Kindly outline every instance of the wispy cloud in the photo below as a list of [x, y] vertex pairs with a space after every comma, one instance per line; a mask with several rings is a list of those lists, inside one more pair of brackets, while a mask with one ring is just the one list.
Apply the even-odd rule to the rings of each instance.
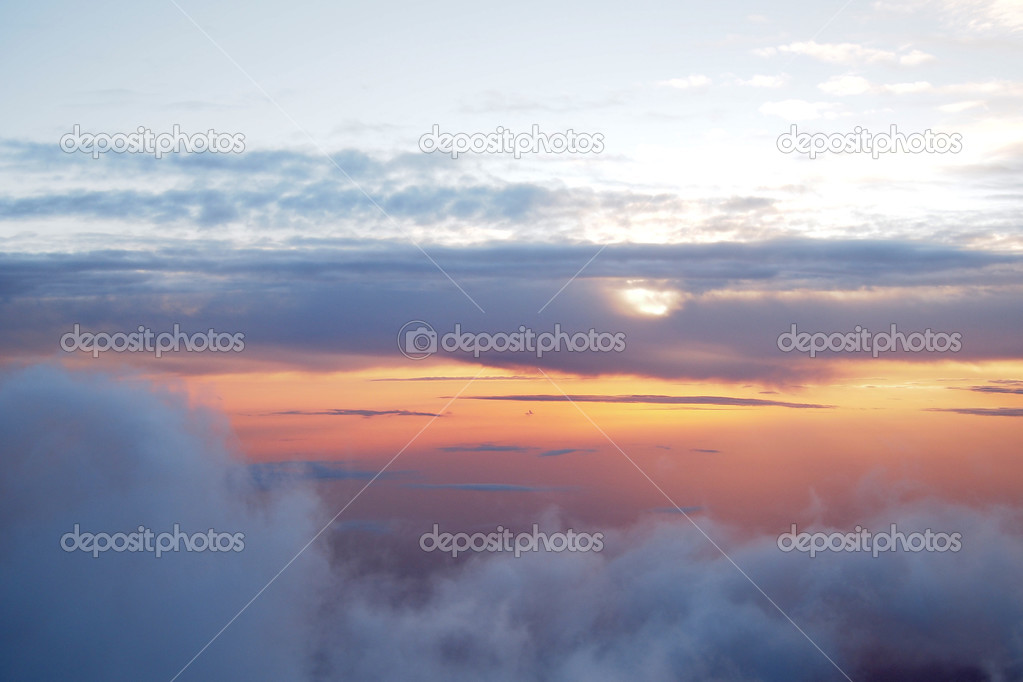
[[393, 410], [344, 409], [330, 409], [326, 410], [292, 410], [271, 412], [270, 415], [292, 415], [315, 416], [357, 416], [369, 418], [369, 417], [388, 416], [407, 416], [440, 417], [445, 415], [436, 413], [413, 411], [397, 409]]
[[684, 506], [682, 507], [658, 507], [648, 510], [655, 513], [680, 514], [692, 514], [700, 512], [704, 510], [704, 507], [700, 506]]
[[712, 80], [708, 77], [700, 73], [681, 78], [675, 78], [659, 82], [659, 85], [683, 90], [704, 88], [712, 84]]
[[255, 463], [248, 465], [248, 471], [257, 484], [264, 487], [288, 481], [303, 480], [369, 480], [375, 478], [394, 478], [412, 475], [410, 471], [390, 471], [381, 473], [375, 470], [357, 468], [354, 463], [342, 461], [282, 461]]
[[445, 446], [437, 449], [446, 452], [525, 452], [534, 449], [528, 446], [512, 445], [498, 445], [490, 443], [484, 443], [475, 445], [465, 445]]
[[957, 390], [966, 390], [975, 392], [986, 393], [1009, 394], [1023, 395], [1023, 388], [1019, 388], [1007, 386], [973, 386], [971, 387], [948, 387]]
[[598, 451], [594, 449], [568, 448], [563, 449], [557, 449], [545, 451], [536, 456], [541, 457], [554, 457], [574, 453], [592, 453]]
[[750, 406], [779, 407], [803, 409], [830, 409], [835, 406], [830, 405], [776, 401], [750, 398], [739, 398], [719, 396], [677, 396], [655, 395], [623, 395], [611, 396], [589, 395], [565, 395], [549, 394], [544, 395], [469, 396], [463, 399], [477, 400], [540, 402], [554, 402], [565, 401], [597, 403], [644, 404], [716, 405], [723, 406]]
[[997, 408], [925, 408], [926, 411], [955, 413], [964, 415], [987, 416], [1023, 417], [1023, 408], [1017, 408], [999, 407]]
[[469, 375], [461, 375], [459, 376], [439, 376], [417, 377], [393, 377], [372, 379], [373, 382], [430, 382], [453, 381], [465, 382], [471, 380], [476, 382], [491, 381], [532, 381], [543, 380], [543, 377], [519, 376], [484, 376], [476, 377]]
[[769, 57], [784, 53], [805, 56], [825, 62], [842, 64], [873, 63], [889, 63], [907, 66], [914, 66], [935, 60], [935, 56], [916, 49], [901, 49], [895, 51], [872, 48], [854, 43], [818, 43], [814, 41], [795, 42], [775, 47], [771, 47], [754, 50], [756, 56]]
[[482, 492], [541, 492], [552, 490], [552, 488], [511, 484], [477, 483], [469, 483], [465, 484], [407, 484], [403, 487], [419, 489], [446, 490], [456, 490]]
[[759, 88], [776, 88], [784, 86], [791, 80], [789, 74], [767, 75], [757, 74], [746, 80], [738, 79], [738, 84], [745, 86]]
[[767, 102], [760, 106], [758, 110], [762, 114], [775, 116], [790, 121], [805, 121], [823, 118], [838, 118], [842, 106], [832, 102], [814, 102], [798, 99], [789, 99], [784, 101], [772, 102]]

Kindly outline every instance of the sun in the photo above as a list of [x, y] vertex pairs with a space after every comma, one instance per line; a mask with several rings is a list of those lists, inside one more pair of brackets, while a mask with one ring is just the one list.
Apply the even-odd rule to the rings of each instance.
[[664, 316], [678, 308], [682, 301], [681, 293], [673, 290], [658, 290], [635, 287], [621, 291], [621, 296], [630, 309], [638, 314], [657, 317]]

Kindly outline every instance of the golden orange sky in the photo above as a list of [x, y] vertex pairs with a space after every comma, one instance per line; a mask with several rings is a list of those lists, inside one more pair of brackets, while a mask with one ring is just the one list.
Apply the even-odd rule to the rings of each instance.
[[[396, 509], [388, 485], [404, 486], [405, 503], [429, 505], [437, 497], [420, 485], [518, 485], [539, 490], [518, 496], [516, 504], [563, 507], [588, 516], [627, 516], [671, 504], [653, 483], [681, 507], [697, 506], [750, 526], [780, 522], [811, 507], [816, 495], [827, 499], [833, 516], [867, 502], [857, 489], [866, 478], [913, 482], [904, 494], [967, 501], [1009, 502], [1017, 499], [1019, 423], [1013, 418], [930, 411], [934, 408], [991, 408], [1018, 405], [1020, 396], [963, 390], [998, 378], [1023, 376], [1023, 366], [1012, 363], [918, 363], [872, 361], [841, 363], [830, 383], [785, 388], [705, 382], [676, 382], [634, 377], [587, 377], [507, 371], [454, 363], [418, 365], [402, 375], [391, 368], [321, 374], [304, 372], [252, 373], [193, 376], [184, 381], [194, 404], [214, 407], [227, 415], [243, 456], [254, 462], [331, 461], [373, 472], [413, 441], [389, 469], [399, 476], [369, 492], [362, 504], [380, 514]], [[559, 395], [561, 391], [573, 395], [721, 396], [832, 406], [823, 409], [759, 406], [538, 402], [471, 399], [475, 396]], [[443, 416], [283, 414], [334, 410], [405, 411]], [[444, 502], [448, 506], [486, 509], [469, 490]], [[416, 377], [455, 377], [447, 380], [408, 381]], [[566, 449], [576, 451], [549, 457], [540, 453]]]

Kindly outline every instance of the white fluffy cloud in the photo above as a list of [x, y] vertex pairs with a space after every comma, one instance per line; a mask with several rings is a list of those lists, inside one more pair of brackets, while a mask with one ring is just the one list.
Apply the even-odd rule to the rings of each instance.
[[710, 78], [701, 74], [695, 74], [682, 78], [674, 78], [661, 82], [660, 85], [680, 89], [693, 89], [708, 87], [712, 82]]
[[[312, 498], [292, 493], [257, 502], [255, 487], [226, 449], [224, 427], [207, 413], [189, 411], [180, 398], [96, 376], [71, 375], [55, 369], [35, 368], [5, 377], [0, 387], [0, 457], [4, 464], [0, 480], [0, 577], [0, 596], [5, 612], [0, 658], [0, 679], [102, 679], [106, 680], [171, 679], [314, 533]], [[305, 675], [302, 650], [307, 637], [321, 560], [317, 551], [310, 551], [221, 636], [180, 679], [300, 680]], [[77, 524], [82, 532], [131, 533], [143, 525], [157, 534], [173, 531], [174, 523], [187, 532], [244, 533], [243, 551], [152, 554], [108, 551], [99, 555], [61, 550], [60, 539]]]
[[820, 119], [833, 119], [839, 116], [840, 108], [838, 104], [827, 102], [813, 102], [797, 99], [789, 99], [784, 101], [772, 102], [767, 102], [760, 106], [758, 110], [761, 114], [776, 116], [789, 121], [804, 121]]
[[785, 45], [754, 50], [755, 55], [763, 57], [771, 57], [781, 53], [805, 56], [825, 62], [843, 64], [858, 64], [889, 63], [907, 66], [914, 66], [933, 60], [934, 56], [916, 49], [902, 49], [897, 52], [867, 47], [856, 43], [818, 43], [814, 41], [792, 42]]

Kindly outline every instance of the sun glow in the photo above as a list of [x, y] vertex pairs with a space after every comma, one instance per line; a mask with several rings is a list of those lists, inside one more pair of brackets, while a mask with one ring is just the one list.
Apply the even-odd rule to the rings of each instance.
[[663, 291], [640, 288], [630, 288], [622, 292], [622, 297], [631, 310], [640, 314], [652, 316], [663, 316], [678, 308], [681, 303], [681, 294], [676, 291]]

